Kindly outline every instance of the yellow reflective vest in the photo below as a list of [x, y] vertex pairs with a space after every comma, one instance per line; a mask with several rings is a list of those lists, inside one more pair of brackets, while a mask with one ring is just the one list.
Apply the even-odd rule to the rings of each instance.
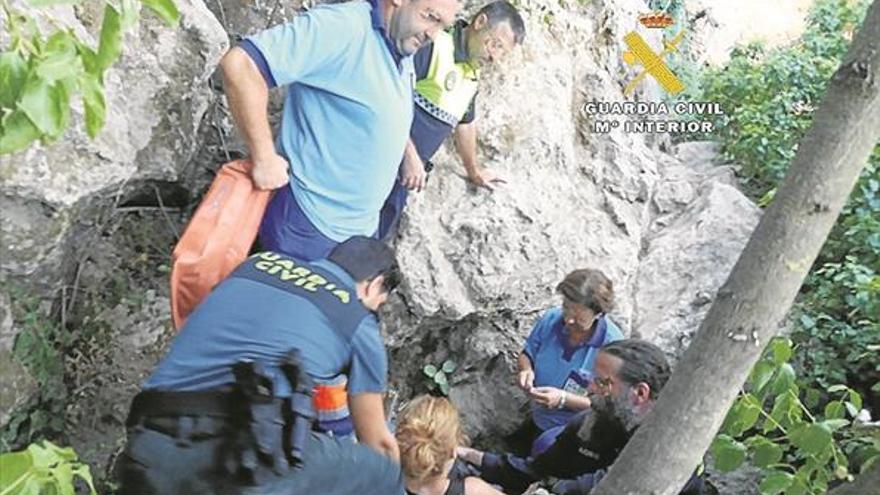
[[452, 126], [457, 125], [465, 115], [478, 88], [478, 80], [479, 74], [477, 68], [469, 62], [455, 63], [455, 46], [453, 34], [443, 31], [438, 34], [433, 43], [433, 48], [427, 76], [416, 83], [415, 100], [416, 104], [425, 111], [436, 118]]

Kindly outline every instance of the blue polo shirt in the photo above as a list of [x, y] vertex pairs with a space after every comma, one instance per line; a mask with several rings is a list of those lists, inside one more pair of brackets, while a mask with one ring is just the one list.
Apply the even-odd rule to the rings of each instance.
[[[596, 356], [600, 348], [607, 343], [623, 339], [621, 331], [610, 319], [604, 316], [599, 319], [595, 330], [590, 340], [578, 346], [569, 346], [561, 307], [556, 307], [549, 310], [536, 322], [525, 344], [523, 351], [531, 360], [535, 373], [535, 387], [548, 386], [563, 388], [572, 373], [582, 370], [592, 373]], [[577, 411], [551, 409], [532, 403], [532, 420], [542, 430], [566, 424]]]
[[[319, 383], [333, 383], [342, 374], [348, 374], [348, 393], [384, 392], [386, 388], [387, 357], [376, 317], [371, 313], [361, 321], [350, 342], [346, 342], [330, 327], [324, 314], [306, 298], [267, 284], [244, 278], [231, 277], [221, 282], [193, 312], [174, 340], [168, 353], [142, 388], [178, 391], [195, 391], [215, 389], [234, 383], [232, 366], [241, 359], [262, 363], [275, 378], [277, 397], [290, 396], [289, 386], [278, 365], [292, 347], [299, 348], [304, 369]], [[323, 260], [312, 263], [337, 276], [353, 288], [355, 283], [346, 272], [332, 262]]]
[[281, 126], [275, 145], [291, 164], [291, 190], [306, 217], [322, 233], [338, 243], [354, 235], [372, 236], [377, 230], [380, 210], [394, 183], [412, 122], [414, 74], [411, 57], [402, 57], [386, 35], [380, 5], [361, 1], [336, 4], [322, 4], [296, 17], [292, 21], [247, 38], [241, 46], [257, 64], [269, 86], [287, 86]]

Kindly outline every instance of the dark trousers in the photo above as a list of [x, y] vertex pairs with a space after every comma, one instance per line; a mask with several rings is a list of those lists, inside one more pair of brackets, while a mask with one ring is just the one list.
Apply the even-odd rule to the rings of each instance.
[[[400, 495], [404, 493], [402, 474], [397, 463], [365, 446], [312, 432], [305, 447], [303, 461], [285, 473], [271, 476], [257, 486], [247, 485], [228, 473], [224, 466], [224, 457], [228, 452], [228, 432], [209, 421], [203, 421], [201, 426], [197, 418], [174, 431], [158, 431], [147, 424], [142, 424], [129, 430], [127, 447], [117, 462], [117, 475], [120, 486], [119, 495], [153, 495], [250, 494]], [[180, 421], [194, 418], [179, 418]]]

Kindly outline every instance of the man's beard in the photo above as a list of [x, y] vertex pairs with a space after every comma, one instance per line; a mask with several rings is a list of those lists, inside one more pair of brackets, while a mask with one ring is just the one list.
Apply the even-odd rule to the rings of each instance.
[[590, 397], [593, 411], [597, 415], [597, 419], [601, 421], [619, 425], [624, 430], [629, 433], [639, 426], [641, 419], [635, 408], [628, 399], [629, 392], [628, 388], [616, 397], [611, 395], [603, 396], [593, 395]]

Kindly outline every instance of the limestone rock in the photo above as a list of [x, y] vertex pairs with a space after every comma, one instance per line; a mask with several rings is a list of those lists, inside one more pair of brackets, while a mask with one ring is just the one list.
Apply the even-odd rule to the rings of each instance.
[[[140, 26], [124, 37], [122, 58], [105, 75], [107, 114], [105, 128], [93, 142], [85, 136], [81, 107], [75, 102], [71, 127], [61, 139], [48, 145], [37, 145], [16, 154], [0, 158], [0, 208], [3, 212], [0, 228], [4, 249], [0, 269], [5, 275], [22, 280], [46, 293], [57, 287], [69, 256], [69, 242], [85, 207], [108, 208], [135, 185], [144, 181], [175, 181], [197, 148], [198, 130], [202, 116], [212, 96], [205, 83], [227, 46], [224, 30], [200, 0], [177, 0], [182, 17], [178, 29], [170, 28], [145, 10]], [[87, 5], [79, 10], [64, 6], [51, 8], [51, 15], [77, 32], [81, 38], [94, 42], [94, 35], [99, 29], [100, 16], [93, 6]]]

